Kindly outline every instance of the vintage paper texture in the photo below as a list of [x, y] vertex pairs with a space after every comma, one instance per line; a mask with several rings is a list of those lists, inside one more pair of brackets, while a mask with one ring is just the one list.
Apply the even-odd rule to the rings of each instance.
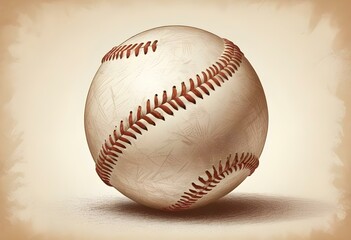
[[[106, 1], [102, 2], [84, 1], [5, 1], [1, 2], [0, 32], [1, 62], [0, 98], [1, 110], [0, 161], [0, 219], [2, 239], [69, 239], [164, 238], [245, 239], [267, 238], [274, 239], [350, 239], [350, 147], [351, 142], [350, 89], [350, 50], [351, 31], [348, 26], [350, 19], [348, 12], [351, 4], [346, 1], [231, 1], [147, 1]], [[241, 48], [256, 70], [265, 89], [270, 113], [270, 125], [267, 141], [258, 171], [230, 195], [205, 209], [184, 214], [169, 215], [144, 208], [134, 204], [114, 190], [103, 185], [94, 172], [94, 165], [86, 144], [83, 125], [83, 113], [85, 97], [91, 80], [99, 66], [101, 57], [113, 46], [144, 29], [170, 24], [182, 24], [202, 28], [232, 40]]]

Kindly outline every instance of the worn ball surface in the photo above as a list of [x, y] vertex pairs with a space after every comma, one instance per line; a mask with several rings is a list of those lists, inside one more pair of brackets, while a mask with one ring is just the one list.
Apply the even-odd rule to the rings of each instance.
[[231, 41], [217, 36], [209, 32], [192, 27], [180, 26], [166, 26], [145, 31], [134, 36], [107, 52], [92, 82], [87, 98], [85, 110], [85, 129], [89, 148], [96, 165], [97, 174], [107, 185], [112, 186], [126, 196], [141, 204], [154, 208], [172, 211], [184, 210], [203, 206], [229, 193], [257, 168], [266, 137], [268, 125], [268, 112], [264, 92], [259, 79], [253, 68], [238, 47]]

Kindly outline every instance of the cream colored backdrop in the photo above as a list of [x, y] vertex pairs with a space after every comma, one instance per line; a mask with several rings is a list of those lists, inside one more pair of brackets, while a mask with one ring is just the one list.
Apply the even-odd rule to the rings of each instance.
[[[34, 230], [43, 233], [68, 232], [77, 236], [82, 232], [87, 235], [111, 237], [118, 236], [156, 235], [177, 238], [184, 235], [190, 237], [201, 236], [214, 237], [219, 233], [229, 238], [260, 235], [267, 238], [289, 234], [309, 235], [312, 230], [328, 229], [333, 218], [343, 218], [343, 207], [338, 204], [341, 194], [333, 184], [333, 167], [342, 163], [334, 151], [341, 140], [341, 122], [345, 113], [345, 107], [342, 101], [335, 95], [341, 75], [346, 67], [343, 56], [333, 50], [333, 42], [337, 32], [327, 16], [316, 22], [311, 22], [312, 4], [308, 3], [294, 4], [287, 8], [279, 8], [272, 4], [235, 2], [211, 3], [190, 2], [174, 3], [148, 3], [144, 2], [116, 3], [112, 0], [80, 6], [73, 4], [56, 2], [37, 5], [34, 15], [30, 16], [23, 12], [18, 15], [17, 24], [10, 29], [18, 35], [7, 48], [14, 59], [7, 67], [15, 90], [9, 105], [10, 110], [16, 123], [14, 134], [21, 134], [22, 142], [14, 155], [23, 159], [13, 169], [24, 175], [20, 180], [22, 186], [11, 194], [11, 198], [20, 202], [25, 208], [13, 209], [13, 219], [22, 219], [30, 222]], [[102, 57], [111, 47], [144, 30], [158, 26], [174, 24], [187, 25], [204, 29], [231, 40], [240, 47], [259, 75], [267, 97], [270, 118], [268, 136], [259, 167], [254, 174], [235, 190], [233, 194], [245, 193], [292, 198], [309, 199], [328, 206], [323, 215], [304, 217], [303, 212], [300, 219], [262, 222], [251, 224], [222, 224], [218, 218], [216, 224], [205, 225], [182, 222], [173, 223], [168, 219], [147, 220], [148, 216], [134, 217], [116, 211], [105, 214], [101, 210], [105, 203], [118, 204], [118, 200], [128, 205], [128, 200], [113, 189], [104, 185], [96, 175], [93, 162], [86, 143], [83, 122], [83, 111], [88, 88]]]

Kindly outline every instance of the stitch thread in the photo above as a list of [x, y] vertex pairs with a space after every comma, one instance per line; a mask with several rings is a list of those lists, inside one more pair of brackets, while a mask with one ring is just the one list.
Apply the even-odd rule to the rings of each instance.
[[[102, 145], [96, 164], [96, 172], [104, 183], [110, 186], [110, 177], [112, 173], [113, 167], [117, 162], [119, 157], [123, 152], [127, 145], [132, 145], [127, 137], [131, 137], [137, 140], [137, 134], [141, 135], [143, 131], [147, 131], [150, 125], [156, 126], [156, 119], [165, 120], [164, 115], [172, 115], [180, 108], [186, 109], [186, 101], [196, 104], [196, 98], [202, 99], [204, 94], [208, 95], [218, 87], [219, 87], [235, 73], [241, 63], [243, 54], [237, 46], [227, 39], [223, 39], [224, 43], [224, 51], [217, 61], [194, 78], [189, 78], [189, 87], [186, 86], [185, 82], [182, 82], [179, 91], [175, 85], [169, 95], [165, 90], [160, 97], [155, 93], [153, 100], [147, 99], [145, 108], [138, 106], [135, 114], [130, 110], [127, 126], [122, 119], [118, 129], [117, 125], [113, 131]], [[110, 52], [108, 59], [117, 52], [127, 51], [133, 47], [120, 46]], [[143, 44], [139, 44], [135, 49], [140, 49]], [[144, 49], [145, 55], [148, 51]], [[156, 43], [154, 48], [156, 51]]]
[[142, 48], [145, 56], [148, 52], [150, 47], [153, 52], [155, 52], [157, 48], [157, 46], [158, 40], [156, 40], [151, 43], [151, 41], [146, 42], [146, 44], [143, 43], [137, 44], [122, 45], [114, 47], [102, 58], [101, 62], [104, 63], [104, 62], [123, 58], [125, 53], [126, 58], [129, 58], [133, 52], [136, 57], [138, 56]]
[[251, 153], [242, 153], [240, 158], [237, 153], [236, 153], [232, 162], [232, 155], [228, 156], [224, 166], [220, 160], [218, 167], [212, 166], [213, 172], [212, 174], [209, 170], [204, 171], [207, 176], [207, 181], [202, 176], [198, 177], [199, 183], [192, 182], [192, 188], [191, 188], [183, 194], [177, 202], [164, 209], [170, 211], [178, 211], [185, 210], [189, 208], [200, 199], [210, 192], [214, 188], [227, 176], [235, 172], [244, 169], [248, 169], [250, 172], [250, 176], [255, 170], [259, 164], [258, 158]]

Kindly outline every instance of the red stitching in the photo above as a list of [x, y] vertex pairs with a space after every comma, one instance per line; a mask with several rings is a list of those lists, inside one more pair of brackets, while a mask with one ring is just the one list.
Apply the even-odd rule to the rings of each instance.
[[[227, 75], [229, 71], [232, 75], [240, 65], [243, 54], [238, 47], [228, 40], [224, 39], [224, 51], [218, 61], [200, 74], [196, 75], [196, 80], [189, 79], [190, 88], [187, 88], [183, 81], [179, 87], [180, 91], [174, 85], [170, 96], [165, 90], [160, 98], [155, 93], [152, 107], [150, 98], [146, 101], [146, 105], [144, 109], [139, 105], [135, 114], [131, 111], [128, 117], [128, 123], [126, 126], [122, 120], [119, 125], [108, 138], [102, 145], [96, 165], [96, 169], [97, 173], [104, 183], [110, 186], [110, 177], [112, 173], [113, 165], [115, 165], [126, 146], [131, 144], [127, 137], [131, 137], [137, 139], [137, 136], [142, 134], [142, 131], [147, 131], [150, 125], [156, 126], [156, 119], [165, 120], [164, 115], [172, 115], [180, 108], [186, 109], [186, 101], [196, 104], [196, 98], [202, 99], [204, 94], [208, 95], [218, 87], [223, 83], [229, 79]], [[109, 60], [114, 58], [112, 56], [118, 56], [119, 53], [134, 47], [122, 46], [111, 50], [103, 59]], [[136, 57], [142, 45], [142, 43], [134, 48]], [[152, 48], [156, 50], [156, 43], [149, 42], [148, 47], [151, 44]]]
[[199, 183], [192, 182], [193, 187], [183, 194], [177, 202], [164, 209], [170, 211], [179, 211], [184, 210], [190, 208], [191, 205], [195, 203], [208, 193], [214, 188], [227, 176], [235, 172], [244, 169], [248, 169], [250, 172], [250, 176], [255, 170], [259, 164], [258, 158], [251, 153], [241, 153], [240, 159], [237, 152], [232, 162], [232, 157], [230, 154], [227, 158], [227, 160], [224, 167], [220, 160], [217, 169], [214, 165], [212, 166], [213, 172], [212, 174], [209, 170], [204, 171], [207, 177], [206, 181], [201, 175], [198, 178]]
[[127, 59], [131, 56], [133, 51], [136, 57], [138, 56], [141, 49], [142, 48], [145, 55], [148, 53], [150, 46], [152, 50], [152, 52], [156, 52], [158, 40], [152, 41], [154, 42], [148, 41], [144, 46], [144, 43], [137, 44], [133, 44], [125, 45], [114, 47], [103, 57], [101, 61], [102, 63], [108, 61], [114, 60], [120, 58], [118, 59], [122, 59], [125, 55]]

